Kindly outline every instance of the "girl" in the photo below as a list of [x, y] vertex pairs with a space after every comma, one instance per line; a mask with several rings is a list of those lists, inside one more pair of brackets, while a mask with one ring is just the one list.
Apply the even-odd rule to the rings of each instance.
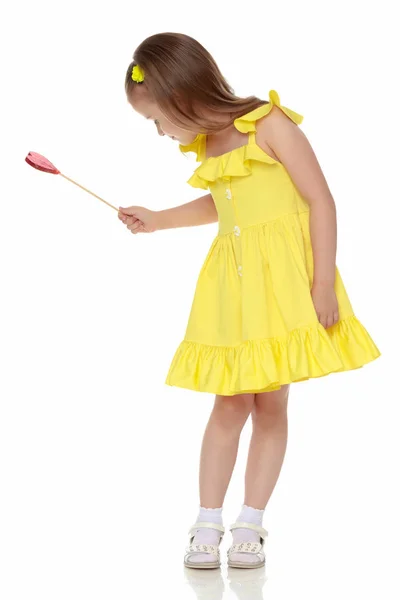
[[215, 402], [202, 442], [200, 465], [200, 505], [197, 520], [189, 531], [190, 539], [183, 562], [190, 568], [220, 567], [219, 545], [225, 530], [222, 521], [222, 507], [236, 459], [241, 430], [251, 413], [253, 428], [245, 479], [245, 498], [236, 522], [230, 526], [233, 538], [228, 554], [228, 566], [256, 568], [265, 564], [263, 514], [279, 476], [287, 444], [287, 406], [290, 383], [359, 367], [379, 357], [380, 351], [354, 313], [336, 265], [336, 206], [316, 157], [299, 125], [304, 117], [282, 105], [276, 91], [269, 91], [269, 102], [255, 96], [237, 97], [210, 55], [200, 43], [183, 34], [165, 33], [151, 36], [140, 44], [126, 73], [125, 89], [129, 103], [138, 114], [154, 121], [159, 134], [179, 141], [181, 152], [194, 152], [200, 164], [187, 183], [210, 192], [191, 202], [167, 210], [153, 211], [140, 206], [121, 207], [118, 216], [133, 234], [218, 222], [219, 228], [199, 274], [186, 332], [173, 358], [165, 384], [215, 394]]

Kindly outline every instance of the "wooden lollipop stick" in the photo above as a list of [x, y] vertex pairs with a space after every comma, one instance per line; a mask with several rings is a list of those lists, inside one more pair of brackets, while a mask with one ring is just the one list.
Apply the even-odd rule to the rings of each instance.
[[106, 201], [91, 191], [80, 184], [71, 179], [62, 173], [60, 171], [59, 174], [60, 175], [69, 181], [73, 183], [82, 189], [95, 197], [114, 209], [119, 213], [119, 209]]
[[106, 201], [94, 193], [75, 181], [64, 175], [46, 158], [44, 156], [34, 152], [29, 152], [25, 159], [28, 164], [38, 170], [49, 173], [53, 174], [60, 175], [69, 181], [73, 183], [82, 189], [95, 197], [112, 208], [119, 212], [119, 209]]

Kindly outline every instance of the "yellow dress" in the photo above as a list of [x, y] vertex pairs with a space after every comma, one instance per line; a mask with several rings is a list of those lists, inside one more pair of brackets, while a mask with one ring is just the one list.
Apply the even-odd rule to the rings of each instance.
[[219, 228], [200, 270], [185, 335], [174, 354], [165, 383], [192, 390], [230, 396], [241, 393], [261, 392], [279, 389], [281, 385], [326, 375], [330, 373], [358, 368], [380, 356], [380, 352], [368, 333], [354, 313], [337, 267], [335, 285], [339, 308], [339, 321], [327, 329], [319, 323], [310, 292], [313, 278], [313, 258], [309, 224], [309, 206], [299, 193], [284, 166], [265, 153], [257, 144], [255, 138], [257, 121], [269, 113], [273, 105], [277, 105], [294, 123], [301, 124], [303, 117], [280, 104], [278, 93], [271, 89], [268, 103], [236, 119], [234, 125], [238, 131], [249, 134], [247, 144], [216, 157], [205, 158], [206, 134], [199, 134], [191, 145], [179, 147], [184, 152], [194, 151], [200, 164], [188, 182], [193, 187], [210, 190], [217, 209]]

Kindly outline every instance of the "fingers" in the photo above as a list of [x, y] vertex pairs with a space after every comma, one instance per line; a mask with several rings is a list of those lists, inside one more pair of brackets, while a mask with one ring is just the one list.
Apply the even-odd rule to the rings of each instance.
[[131, 206], [126, 208], [120, 207], [119, 208], [119, 212], [125, 215], [131, 216], [135, 214], [137, 207], [135, 206]]
[[129, 228], [139, 220], [135, 217], [126, 215], [119, 213], [118, 216], [127, 226]]
[[119, 212], [118, 213], [118, 218], [124, 222], [125, 223], [132, 223], [136, 218], [132, 216], [129, 216], [123, 213]]
[[118, 217], [123, 223], [127, 225], [127, 227], [132, 233], [136, 234], [136, 233], [144, 231], [144, 226], [143, 222], [136, 218], [132, 216], [128, 216], [120, 212], [118, 212]]
[[[130, 231], [134, 234], [142, 232], [147, 232], [148, 230], [145, 225], [145, 222], [140, 219], [137, 215], [141, 213], [138, 212], [141, 207], [132, 206], [127, 209], [123, 209], [122, 207], [119, 207], [118, 218], [125, 224]], [[129, 211], [136, 214], [129, 214], [128, 210]], [[143, 214], [140, 215], [143, 216]]]
[[131, 225], [128, 225], [128, 229], [133, 233], [137, 233], [142, 230], [143, 226], [143, 224], [140, 220], [136, 220], [136, 222]]
[[121, 209], [118, 212], [118, 218], [125, 222], [127, 220], [132, 219], [136, 219], [136, 217], [134, 215], [123, 212]]
[[325, 329], [330, 327], [332, 326], [339, 321], [339, 315], [338, 311], [335, 311], [331, 313], [317, 313], [318, 319]]

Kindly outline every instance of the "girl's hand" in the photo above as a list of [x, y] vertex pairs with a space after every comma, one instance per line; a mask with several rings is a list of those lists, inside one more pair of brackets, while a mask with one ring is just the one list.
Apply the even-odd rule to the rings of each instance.
[[339, 320], [338, 303], [333, 284], [324, 284], [316, 282], [312, 285], [311, 294], [316, 312], [320, 323], [326, 328], [330, 327]]
[[122, 222], [126, 224], [127, 228], [134, 234], [142, 232], [155, 232], [158, 228], [158, 219], [157, 217], [158, 213], [140, 206], [132, 206], [127, 208], [119, 207], [118, 217]]

